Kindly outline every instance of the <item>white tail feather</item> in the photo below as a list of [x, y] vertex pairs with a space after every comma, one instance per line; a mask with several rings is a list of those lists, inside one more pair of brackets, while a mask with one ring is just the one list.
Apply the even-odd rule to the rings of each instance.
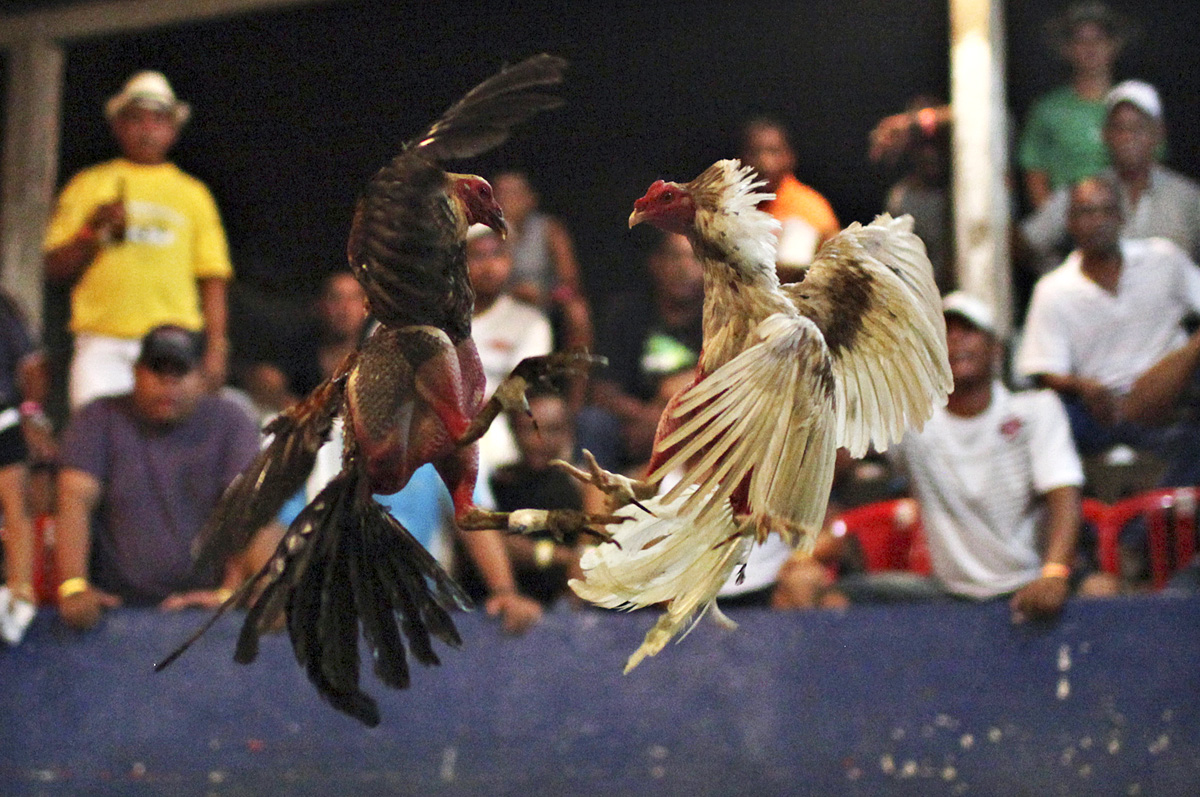
[[717, 621], [729, 626], [731, 622], [714, 607], [717, 593], [738, 565], [744, 562], [753, 544], [753, 535], [740, 535], [728, 509], [707, 513], [705, 518], [680, 514], [690, 492], [669, 502], [657, 497], [644, 503], [653, 516], [631, 505], [618, 512], [636, 520], [609, 527], [620, 546], [605, 544], [592, 549], [581, 558], [584, 580], [571, 580], [570, 587], [582, 598], [603, 607], [629, 610], [663, 602], [667, 603], [666, 610], [625, 665], [626, 674], [646, 657], [655, 655], [681, 631], [685, 633], [712, 608]]

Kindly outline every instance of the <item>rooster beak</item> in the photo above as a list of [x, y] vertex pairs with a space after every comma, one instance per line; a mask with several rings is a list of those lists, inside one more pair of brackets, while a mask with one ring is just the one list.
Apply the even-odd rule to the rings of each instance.
[[497, 206], [489, 215], [485, 224], [499, 235], [502, 240], [507, 238], [508, 228], [501, 209]]
[[631, 213], [628, 219], [628, 227], [632, 228], [646, 219], [646, 214], [642, 211], [636, 208]]

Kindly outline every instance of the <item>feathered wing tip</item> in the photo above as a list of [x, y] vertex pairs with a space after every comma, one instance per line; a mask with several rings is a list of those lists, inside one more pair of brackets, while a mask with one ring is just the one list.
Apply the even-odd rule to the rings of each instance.
[[431, 636], [456, 647], [462, 643], [447, 609], [453, 607], [468, 608], [470, 601], [427, 551], [380, 505], [372, 500], [356, 475], [344, 470], [298, 515], [271, 559], [253, 581], [262, 583], [261, 591], [246, 614], [234, 659], [247, 664], [257, 656], [259, 636], [276, 626], [283, 612], [295, 655], [320, 694], [334, 707], [371, 727], [381, 719], [375, 701], [359, 688], [358, 630], [360, 623], [380, 682], [394, 688], [406, 688], [410, 682], [404, 640], [413, 657], [423, 665], [439, 664]]
[[272, 436], [271, 441], [226, 488], [195, 541], [193, 553], [198, 565], [221, 561], [245, 547], [255, 532], [276, 516], [283, 504], [301, 488], [313, 468], [318, 451], [329, 438], [334, 419], [341, 407], [343, 380], [340, 373], [315, 389], [305, 401], [274, 419], [264, 431]]
[[922, 241], [912, 231], [912, 218], [881, 215], [868, 225], [853, 224], [825, 244], [800, 284], [782, 286], [799, 310], [818, 324], [833, 355], [837, 394], [837, 443], [860, 457], [872, 446], [881, 451], [900, 439], [907, 428], [920, 429], [936, 405], [943, 405], [952, 387], [940, 297]]
[[739, 535], [729, 511], [709, 513], [708, 520], [678, 513], [686, 497], [667, 503], [660, 496], [643, 503], [652, 515], [630, 505], [617, 513], [636, 518], [611, 527], [618, 545], [604, 544], [588, 551], [581, 559], [584, 580], [572, 579], [569, 586], [581, 597], [602, 607], [629, 610], [666, 602], [666, 611], [647, 634], [641, 646], [630, 657], [625, 668], [626, 674], [646, 657], [656, 655], [674, 637], [690, 628], [711, 608], [719, 620], [729, 621], [715, 608], [716, 595], [736, 567], [745, 561], [753, 544], [753, 537]]
[[435, 161], [466, 158], [481, 154], [506, 140], [512, 127], [539, 112], [562, 105], [562, 99], [539, 90], [561, 84], [567, 64], [565, 59], [543, 53], [506, 68], [479, 84], [448, 109], [417, 141], [415, 146]]

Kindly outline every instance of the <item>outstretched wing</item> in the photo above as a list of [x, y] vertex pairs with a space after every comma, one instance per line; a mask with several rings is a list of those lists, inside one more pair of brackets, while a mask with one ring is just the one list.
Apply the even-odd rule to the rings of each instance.
[[836, 448], [835, 435], [834, 380], [826, 347], [819, 330], [807, 317], [777, 313], [762, 321], [755, 330], [756, 342], [708, 376], [686, 389], [667, 411], [680, 422], [677, 428], [657, 444], [660, 450], [673, 452], [648, 478], [655, 482], [677, 467], [686, 469], [682, 480], [663, 499], [672, 502], [693, 484], [699, 487], [684, 503], [681, 514], [697, 514], [702, 519], [722, 509], [749, 476], [747, 500], [751, 513], [786, 520], [806, 531], [816, 531], [822, 521], [832, 479]]
[[856, 222], [824, 245], [802, 282], [782, 286], [798, 309], [819, 327], [832, 358], [836, 385], [837, 443], [860, 457], [872, 446], [881, 451], [900, 439], [906, 428], [920, 428], [931, 415], [934, 406], [943, 404], [952, 388], [940, 298], [922, 241], [913, 233], [911, 216], [895, 219], [884, 213], [865, 228]]
[[559, 105], [561, 100], [539, 90], [560, 83], [567, 63], [562, 59], [542, 53], [503, 70], [476, 87], [446, 111], [443, 116], [370, 179], [356, 207], [347, 248], [349, 263], [366, 292], [372, 314], [387, 326], [431, 325], [445, 330], [456, 344], [470, 334], [470, 318], [474, 298], [462, 253], [467, 221], [455, 215], [446, 194], [447, 176], [439, 165], [441, 161], [478, 155], [505, 141], [513, 126], [546, 109]]
[[564, 59], [544, 53], [526, 59], [515, 65], [503, 69], [474, 88], [453, 105], [423, 134], [417, 138], [412, 148], [426, 158], [437, 161], [471, 157], [487, 151], [505, 141], [513, 127], [536, 114], [560, 106], [563, 100], [540, 90], [561, 84], [567, 63]]

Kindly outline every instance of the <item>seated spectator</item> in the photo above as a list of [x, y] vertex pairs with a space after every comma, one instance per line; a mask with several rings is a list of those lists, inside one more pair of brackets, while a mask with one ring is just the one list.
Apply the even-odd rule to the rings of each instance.
[[[1103, 128], [1103, 141], [1112, 164], [1098, 174], [1116, 186], [1124, 225], [1122, 235], [1126, 238], [1162, 237], [1174, 242], [1195, 261], [1200, 257], [1200, 184], [1158, 163], [1155, 154], [1161, 149], [1165, 136], [1161, 103], [1154, 87], [1140, 81], [1125, 81], [1114, 88], [1105, 99], [1106, 113]], [[1054, 193], [1039, 211], [1020, 225], [1024, 238], [1041, 257], [1044, 271], [1058, 263], [1069, 246], [1068, 215], [1071, 188], [1067, 187]]]
[[775, 193], [776, 198], [762, 203], [759, 208], [769, 213], [781, 222], [777, 252], [777, 260], [782, 281], [796, 281], [822, 244], [842, 230], [830, 203], [817, 191], [799, 181], [794, 174], [796, 160], [785, 127], [776, 120], [760, 117], [751, 120], [743, 127], [740, 151], [743, 162], [753, 167], [765, 183], [764, 191]]
[[6, 294], [0, 291], [0, 511], [3, 515], [4, 586], [0, 586], [0, 638], [13, 645], [19, 644], [36, 612], [36, 601], [34, 572], [42, 554], [35, 549], [36, 539], [29, 499], [31, 455], [42, 461], [52, 459], [55, 453], [52, 430], [40, 406], [48, 394], [48, 377], [44, 358], [35, 347], [16, 302]]
[[1164, 487], [1200, 483], [1200, 425], [1189, 423], [1162, 430], [1146, 428], [1142, 411], [1137, 423], [1126, 414], [1125, 400], [1134, 382], [1164, 357], [1180, 348], [1187, 339], [1183, 324], [1188, 315], [1200, 311], [1200, 270], [1177, 246], [1164, 239], [1129, 240], [1120, 237], [1121, 215], [1115, 187], [1101, 177], [1086, 179], [1072, 190], [1068, 226], [1077, 247], [1063, 264], [1037, 281], [1029, 308], [1024, 335], [1015, 360], [1016, 372], [1058, 392], [1065, 403], [1077, 446], [1084, 456], [1100, 453], [1120, 443], [1154, 453], [1167, 463]]
[[910, 432], [889, 452], [909, 471], [912, 490], [919, 504], [934, 575], [930, 578], [913, 574], [868, 574], [843, 579], [838, 586], [853, 600], [954, 597], [972, 600], [1008, 599], [1016, 619], [1056, 617], [1073, 588], [1086, 595], [1108, 595], [1117, 592], [1116, 578], [1105, 574], [1084, 575], [1074, 567], [1081, 520], [1080, 493], [1083, 477], [1081, 462], [1073, 446], [1066, 416], [1055, 393], [1048, 391], [1010, 393], [995, 376], [1002, 350], [991, 311], [982, 301], [960, 292], [945, 297], [948, 349], [954, 387], [945, 408], [938, 408], [920, 432]]
[[123, 604], [160, 606], [168, 610], [191, 606], [216, 607], [267, 558], [251, 561], [239, 557], [204, 572], [196, 570], [191, 546], [224, 489], [258, 452], [259, 432], [240, 406], [205, 391], [201, 337], [178, 326], [157, 326], [144, 337], [134, 369], [133, 393], [94, 400], [75, 415], [63, 436], [56, 533], [61, 617], [75, 629], [94, 626], [104, 609]]
[[593, 453], [604, 468], [613, 471], [633, 471], [648, 462], [657, 425], [666, 401], [660, 388], [665, 378], [696, 365], [702, 344], [703, 270], [686, 237], [652, 230], [651, 245], [645, 260], [650, 279], [650, 291], [630, 290], [613, 295], [599, 323], [596, 352], [608, 358], [608, 366], [591, 374], [592, 404], [583, 408], [578, 417], [579, 444]]
[[321, 293], [315, 305], [313, 316], [281, 349], [275, 361], [254, 363], [249, 368], [244, 379], [246, 390], [259, 408], [273, 415], [299, 401], [334, 373], [344, 358], [358, 347], [367, 329], [368, 315], [365, 292], [354, 276], [347, 269], [330, 273], [324, 280]]
[[[498, 469], [490, 478], [490, 486], [498, 511], [513, 511], [521, 509], [567, 509], [579, 511], [584, 509], [583, 495], [577, 482], [565, 472], [549, 464], [555, 459], [570, 460], [574, 446], [573, 420], [567, 402], [558, 394], [542, 393], [530, 397], [532, 417], [524, 413], [509, 413], [507, 417], [521, 455], [519, 460]], [[582, 541], [572, 537], [557, 542], [548, 534], [534, 535], [506, 535], [505, 540], [519, 590], [549, 607], [564, 595], [574, 598], [567, 585], [568, 578], [582, 578], [579, 562]]]
[[1021, 135], [1017, 160], [1024, 173], [1024, 185], [1030, 206], [1036, 210], [1043, 205], [1054, 191], [1064, 189], [1100, 171], [1108, 161], [1098, 133], [1105, 116], [1104, 100], [1113, 84], [1113, 72], [1119, 52], [1135, 33], [1133, 25], [1102, 2], [1085, 0], [1072, 4], [1064, 13], [1051, 20], [1046, 31], [1050, 45], [1070, 67], [1071, 73], [1067, 83], [1044, 94], [1032, 105]]
[[[534, 306], [518, 300], [506, 291], [506, 287], [512, 267], [512, 254], [499, 234], [484, 225], [476, 225], [469, 231], [466, 246], [466, 260], [475, 298], [472, 320], [472, 336], [478, 349], [486, 381], [485, 396], [489, 396], [518, 363], [527, 357], [543, 355], [552, 351], [552, 335], [549, 321], [541, 311]], [[517, 459], [518, 454], [511, 432], [505, 424], [495, 422], [480, 441], [480, 460], [486, 472]]]
[[565, 225], [559, 220], [542, 212], [538, 207], [539, 197], [522, 171], [501, 171], [491, 181], [497, 203], [502, 207], [509, 232], [506, 241], [511, 252], [513, 265], [507, 285], [508, 292], [518, 299], [540, 308], [550, 318], [555, 335], [555, 349], [590, 349], [593, 341], [591, 313], [583, 294], [572, 238]]

